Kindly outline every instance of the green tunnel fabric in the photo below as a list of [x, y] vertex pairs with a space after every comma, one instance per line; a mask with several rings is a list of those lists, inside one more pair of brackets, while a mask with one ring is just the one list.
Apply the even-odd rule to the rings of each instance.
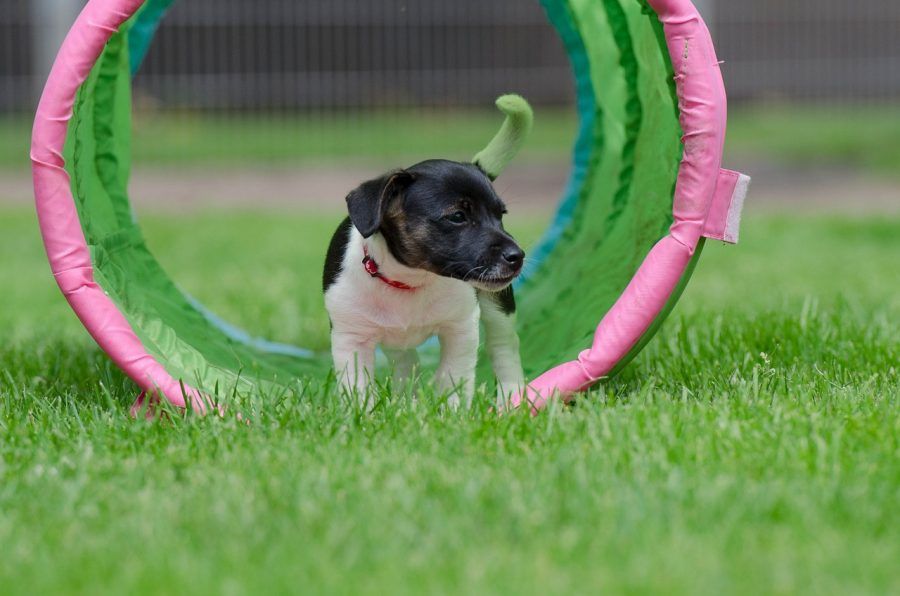
[[[91, 249], [97, 281], [117, 304], [149, 352], [165, 365], [173, 376], [209, 392], [252, 388], [258, 385], [287, 384], [300, 375], [324, 370], [324, 359], [293, 358], [277, 353], [265, 353], [231, 337], [211, 321], [175, 286], [150, 253], [132, 213], [126, 191], [130, 165], [130, 115], [131, 105], [128, 30], [126, 26], [108, 45], [100, 61], [78, 94], [66, 150], [66, 160], [85, 236]], [[151, 1], [141, 11], [155, 8]], [[141, 21], [142, 11], [131, 22]]]
[[[590, 345], [599, 318], [614, 304], [653, 245], [663, 237], [672, 221], [672, 201], [682, 149], [674, 77], [660, 22], [644, 2], [615, 0], [545, 1], [551, 19], [562, 33], [572, 57], [582, 109], [593, 109], [592, 117], [582, 119], [591, 126], [591, 143], [578, 143], [574, 159], [576, 171], [583, 166], [584, 183], [573, 189], [577, 198], [570, 202], [571, 216], [560, 235], [541, 262], [541, 267], [522, 284], [519, 301], [522, 332], [522, 355], [528, 374], [539, 373]], [[574, 40], [569, 30], [579, 32]]]
[[[575, 73], [581, 128], [576, 142], [572, 177], [554, 224], [534, 252], [540, 263], [518, 287], [523, 361], [529, 376], [540, 372], [588, 346], [599, 318], [614, 304], [653, 245], [664, 236], [672, 220], [672, 200], [682, 149], [673, 72], [658, 18], [643, 0], [543, 0], [542, 4], [569, 52]], [[150, 0], [110, 43], [78, 95], [67, 144], [66, 159], [83, 229], [92, 252], [96, 278], [127, 318], [145, 347], [174, 377], [207, 392], [281, 386], [309, 374], [323, 374], [331, 367], [328, 355], [305, 355], [250, 340], [209, 315], [180, 291], [150, 254], [130, 207], [127, 191], [130, 162], [131, 73], [137, 69], [158, 23], [172, 0]]]

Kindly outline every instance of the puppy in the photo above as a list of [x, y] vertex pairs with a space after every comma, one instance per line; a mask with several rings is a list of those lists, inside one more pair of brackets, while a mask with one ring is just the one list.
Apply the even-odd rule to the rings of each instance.
[[332, 352], [336, 371], [344, 388], [366, 399], [368, 385], [374, 378], [375, 350], [379, 345], [392, 362], [395, 380], [409, 379], [418, 363], [417, 347], [435, 334], [440, 340], [441, 356], [435, 379], [439, 389], [450, 392], [450, 405], [470, 405], [474, 391], [479, 337], [479, 317], [485, 324], [486, 346], [498, 383], [498, 406], [504, 405], [503, 398], [525, 387], [515, 322], [515, 301], [511, 284], [522, 270], [526, 254], [505, 230], [501, 221], [506, 211], [487, 174], [476, 165], [443, 160], [429, 160], [363, 184], [346, 197], [349, 217], [341, 223], [331, 242], [326, 259], [323, 280], [325, 302], [332, 324]]

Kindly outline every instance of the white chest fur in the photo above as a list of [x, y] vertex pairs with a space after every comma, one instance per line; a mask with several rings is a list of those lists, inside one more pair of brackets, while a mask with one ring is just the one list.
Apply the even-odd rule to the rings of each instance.
[[[325, 294], [325, 302], [334, 326], [339, 332], [357, 334], [385, 347], [403, 349], [414, 348], [449, 325], [462, 321], [474, 321], [477, 326], [479, 308], [474, 289], [464, 282], [405, 267], [392, 258], [383, 241], [378, 235], [366, 240], [353, 228], [344, 258], [341, 275]], [[397, 289], [370, 275], [363, 266], [364, 241], [372, 258], [378, 263], [382, 274], [389, 278], [410, 285], [414, 290]]]

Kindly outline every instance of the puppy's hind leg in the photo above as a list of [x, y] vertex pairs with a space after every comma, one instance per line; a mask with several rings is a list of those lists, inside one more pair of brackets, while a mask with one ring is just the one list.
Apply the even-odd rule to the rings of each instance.
[[387, 348], [383, 348], [385, 354], [391, 362], [393, 373], [392, 378], [395, 390], [404, 389], [409, 382], [414, 381], [419, 361], [418, 351], [414, 348], [408, 349]]

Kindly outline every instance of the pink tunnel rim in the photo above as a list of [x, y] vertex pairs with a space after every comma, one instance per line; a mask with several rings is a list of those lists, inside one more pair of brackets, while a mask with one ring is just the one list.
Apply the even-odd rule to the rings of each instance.
[[122, 25], [140, 9], [144, 0], [90, 0], [78, 17], [66, 38], [52, 68], [37, 109], [32, 137], [31, 156], [36, 208], [40, 227], [52, 272], [64, 296], [86, 329], [105, 353], [147, 394], [163, 396], [175, 407], [184, 408], [189, 404], [198, 412], [207, 412], [208, 401], [199, 391], [173, 378], [155, 358], [150, 355], [118, 307], [95, 281], [91, 255], [79, 219], [63, 154], [76, 95], [100, 57], [106, 44]]
[[512, 398], [512, 407], [528, 406], [535, 415], [556, 397], [566, 401], [605, 378], [629, 353], [650, 329], [677, 289], [694, 256], [702, 237], [706, 234], [721, 171], [727, 123], [727, 98], [720, 68], [710, 33], [699, 12], [690, 0], [647, 0], [662, 24], [675, 76], [684, 151], [677, 178], [673, 207], [673, 223], [667, 236], [654, 246], [623, 293], [597, 327], [592, 346], [580, 354], [577, 359], [557, 366], [528, 383], [524, 391]]
[[[598, 325], [593, 346], [575, 360], [561, 365], [536, 378], [517, 402], [526, 401], [534, 411], [541, 410], [554, 395], [565, 397], [584, 390], [600, 380], [632, 349], [660, 313], [689, 265], [708, 219], [721, 166], [727, 116], [727, 98], [709, 30], [690, 0], [648, 0], [662, 23], [675, 72], [685, 152], [678, 174], [674, 203], [674, 223], [669, 234], [653, 248], [627, 289]], [[199, 412], [207, 411], [207, 401], [199, 391], [173, 378], [161, 363], [150, 355], [120, 310], [96, 282], [89, 249], [79, 219], [63, 154], [76, 95], [101, 55], [106, 43], [142, 6], [145, 0], [89, 0], [64, 42], [50, 74], [36, 113], [31, 150], [36, 209], [51, 269], [64, 296], [91, 336], [121, 369], [147, 393], [164, 396], [176, 408], [192, 404]]]

